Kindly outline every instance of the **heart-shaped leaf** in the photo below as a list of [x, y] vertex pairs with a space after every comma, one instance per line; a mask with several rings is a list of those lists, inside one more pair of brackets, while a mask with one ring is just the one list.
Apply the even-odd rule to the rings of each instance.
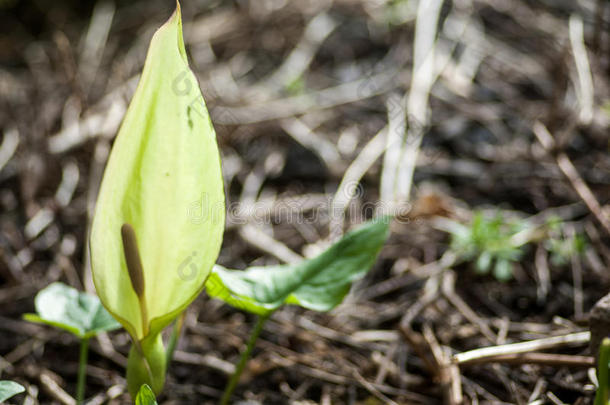
[[375, 221], [372, 221], [349, 233], [318, 256], [294, 265], [286, 265], [266, 267], [253, 267], [243, 271], [229, 270], [217, 265], [206, 283], [206, 290], [210, 296], [220, 299], [237, 308], [260, 315], [266, 315], [284, 304], [293, 304], [317, 311], [327, 311], [341, 303], [354, 281], [362, 277], [371, 267], [388, 236], [389, 218], [385, 217]]
[[[152, 38], [138, 87], [131, 101], [112, 149], [102, 182], [91, 231], [91, 255], [93, 278], [98, 294], [104, 305], [123, 325], [136, 342], [156, 335], [190, 304], [201, 291], [218, 255], [223, 235], [225, 213], [223, 183], [216, 137], [196, 77], [189, 68], [182, 33], [180, 7], [177, 3], [176, 11]], [[130, 251], [131, 264], [141, 261], [140, 271], [129, 273], [124, 248]]]
[[25, 314], [24, 319], [33, 322], [47, 324], [67, 331], [82, 339], [94, 336], [99, 332], [108, 331], [122, 327], [105, 309], [101, 304], [99, 299], [94, 295], [81, 292], [60, 282], [54, 282], [36, 294], [35, 302], [36, 314]]
[[146, 384], [143, 384], [140, 388], [136, 397], [135, 402], [136, 405], [158, 405], [154, 394], [150, 387]]
[[0, 403], [1, 403], [14, 396], [25, 391], [25, 388], [21, 385], [17, 383], [12, 381], [2, 380], [0, 383]]

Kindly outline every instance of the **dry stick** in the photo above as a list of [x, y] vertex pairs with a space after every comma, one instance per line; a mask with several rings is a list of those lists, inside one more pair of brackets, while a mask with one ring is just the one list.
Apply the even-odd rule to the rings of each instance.
[[551, 283], [550, 270], [548, 264], [547, 256], [547, 252], [543, 247], [539, 245], [536, 250], [535, 257], [535, 268], [537, 277], [537, 299], [541, 302], [546, 302], [547, 296], [551, 288]]
[[438, 298], [440, 282], [439, 276], [433, 276], [428, 279], [424, 288], [424, 293], [405, 313], [401, 319], [400, 324], [400, 328], [410, 328], [411, 323], [419, 313]]
[[64, 405], [76, 405], [77, 401], [64, 390], [62, 388], [56, 381], [53, 377], [53, 373], [45, 369], [42, 369], [39, 375], [39, 379], [41, 384], [47, 393], [60, 403]]
[[558, 405], [564, 405], [564, 402], [556, 396], [553, 392], [549, 391], [546, 393], [547, 397], [553, 404]]
[[585, 367], [595, 367], [595, 358], [591, 356], [569, 355], [550, 353], [528, 352], [530, 353], [521, 353], [503, 354], [475, 359], [466, 363], [462, 363], [462, 365], [471, 365], [485, 363], [527, 364], [532, 364], [532, 363], [545, 365], [558, 366]]
[[52, 154], [64, 153], [84, 143], [90, 138], [101, 136], [107, 138], [111, 138], [115, 136], [127, 108], [127, 104], [126, 100], [130, 99], [134, 92], [140, 76], [136, 75], [115, 89], [83, 114], [83, 118], [79, 121], [63, 123], [62, 130], [48, 138], [48, 150]]
[[351, 103], [376, 96], [400, 85], [401, 81], [396, 79], [400, 72], [393, 68], [383, 72], [332, 87], [309, 93], [274, 100], [264, 103], [260, 103], [239, 107], [218, 106], [211, 110], [212, 121], [218, 125], [229, 125], [252, 124], [277, 119], [291, 117], [296, 115], [329, 108]]
[[239, 235], [247, 242], [253, 246], [275, 257], [281, 261], [287, 263], [297, 263], [303, 260], [302, 256], [299, 255], [282, 243], [270, 236], [254, 225], [246, 224], [240, 228]]
[[102, 405], [111, 402], [111, 400], [115, 399], [124, 393], [126, 387], [122, 384], [117, 384], [112, 386], [105, 391], [98, 394], [92, 398], [88, 400], [87, 405]]
[[336, 172], [342, 171], [339, 165], [341, 157], [334, 143], [312, 129], [303, 120], [296, 118], [280, 120], [280, 124], [283, 130], [296, 141], [306, 148], [312, 151], [323, 160], [327, 167]]
[[[328, 200], [327, 195], [320, 193], [312, 193], [287, 197], [266, 196], [252, 202], [240, 200], [238, 210], [231, 210], [227, 214], [227, 222], [225, 231], [235, 229], [245, 223], [255, 222], [257, 219], [257, 212], [262, 212], [269, 213], [269, 218], [281, 220], [285, 217], [287, 208], [290, 209], [289, 214], [294, 216], [301, 215], [308, 211], [318, 210], [327, 206]], [[316, 233], [315, 241], [319, 239]], [[256, 203], [256, 206], [250, 205]]]
[[557, 336], [510, 344], [486, 347], [456, 354], [452, 357], [454, 362], [460, 364], [466, 364], [483, 359], [492, 358], [497, 356], [531, 352], [570, 345], [578, 345], [586, 343], [590, 340], [590, 331], [572, 333], [567, 335]]
[[423, 335], [429, 346], [436, 365], [436, 374], [442, 385], [444, 390], [447, 403], [451, 405], [457, 405], [462, 404], [463, 400], [461, 385], [461, 379], [458, 366], [452, 363], [448, 354], [439, 344], [432, 330], [427, 323], [423, 325]]
[[368, 288], [365, 290], [359, 298], [363, 300], [371, 300], [382, 295], [398, 290], [413, 282], [413, 278], [420, 279], [430, 278], [440, 273], [446, 269], [457, 263], [457, 256], [452, 252], [447, 250], [439, 260], [427, 263], [403, 275], [383, 281]]
[[[485, 40], [480, 34], [484, 31], [482, 22], [470, 15], [473, 6], [470, 1], [466, 1], [454, 4], [455, 10], [447, 18], [443, 26], [443, 36], [439, 38], [439, 47], [447, 47], [446, 67], [441, 73], [445, 84], [456, 94], [466, 98], [470, 96], [473, 86], [474, 79], [482, 62], [488, 56], [482, 45]], [[452, 60], [453, 50], [458, 43], [464, 47], [457, 61]], [[446, 41], [450, 44], [445, 45]]]
[[115, 12], [115, 6], [113, 1], [98, 1], [95, 6], [93, 12], [79, 59], [79, 67], [78, 72], [81, 86], [85, 89], [86, 94], [93, 83], [97, 71], [100, 65]]
[[385, 404], [398, 405], [398, 404], [380, 392], [373, 384], [369, 382], [355, 369], [353, 371], [354, 378], [370, 393]]
[[391, 360], [395, 356], [398, 349], [398, 343], [394, 342], [387, 350], [380, 359], [379, 365], [374, 382], [378, 384], [384, 383], [386, 377], [392, 366], [396, 368], [396, 364]]
[[404, 98], [393, 101], [388, 99], [388, 130], [380, 189], [381, 200], [392, 206], [397, 203], [409, 200], [410, 191], [417, 158], [423, 136], [423, 130], [428, 121], [428, 101], [431, 88], [439, 73], [435, 65], [435, 50], [438, 21], [442, 0], [428, 0], [419, 3], [417, 13], [414, 52], [413, 73], [410, 92]]
[[[260, 227], [250, 223], [247, 223], [239, 228], [239, 232], [242, 239], [253, 246], [277, 258], [281, 261], [287, 263], [297, 263], [303, 260], [303, 257], [293, 251], [281, 242], [275, 239], [264, 231]], [[257, 165], [246, 178], [240, 198], [240, 207], [250, 207], [254, 208], [258, 202], [258, 196], [263, 185], [265, 178], [268, 173], [268, 168]], [[272, 229], [270, 225], [268, 229]]]
[[529, 404], [536, 400], [536, 399], [540, 397], [543, 391], [546, 387], [546, 382], [543, 378], [539, 378], [536, 383], [532, 392], [528, 399], [528, 404]]
[[588, 60], [586, 46], [584, 40], [584, 30], [582, 18], [574, 13], [569, 20], [569, 36], [573, 54], [577, 70], [578, 82], [576, 85], [580, 108], [579, 117], [580, 121], [586, 124], [590, 123], [593, 117], [594, 92], [593, 83], [590, 67]]
[[232, 375], [235, 371], [235, 365], [232, 363], [210, 354], [201, 355], [201, 354], [176, 350], [174, 353], [173, 360], [180, 363], [208, 367], [221, 372], [227, 375]]
[[364, 175], [379, 157], [385, 149], [385, 139], [388, 126], [386, 126], [373, 137], [363, 148], [360, 153], [347, 169], [332, 200], [329, 227], [329, 235], [331, 240], [340, 237], [343, 232], [344, 218], [343, 213], [351, 200], [355, 197], [358, 190], [358, 185], [361, 179]]
[[2, 142], [0, 145], [0, 172], [13, 156], [19, 144], [19, 133], [17, 129], [13, 128], [5, 131]]
[[428, 371], [431, 375], [436, 375], [437, 371], [437, 366], [434, 360], [430, 355], [426, 347], [423, 336], [416, 332], [412, 330], [410, 326], [401, 327], [401, 325], [400, 330], [404, 338], [407, 343], [414, 351], [421, 360]]
[[[610, 235], [610, 220], [604, 214], [601, 206], [598, 200], [584, 181], [567, 155], [563, 152], [559, 152], [556, 156], [556, 162], [560, 169], [568, 179], [575, 190], [595, 217], [603, 227], [606, 232]], [[548, 130], [545, 125], [538, 121], [533, 124], [533, 131], [538, 140], [547, 152], [550, 153], [555, 149], [555, 140]]]
[[456, 293], [454, 288], [456, 275], [453, 271], [446, 271], [442, 283], [442, 290], [443, 294], [460, 313], [470, 322], [477, 326], [478, 328], [483, 334], [488, 339], [492, 342], [497, 343], [497, 337], [485, 321], [482, 320], [475, 311], [471, 309], [469, 305]]
[[[271, 353], [271, 361], [284, 367], [296, 367], [299, 371], [308, 376], [340, 385], [350, 385], [358, 381], [353, 378], [353, 368], [350, 367], [350, 377], [330, 370], [324, 365], [319, 362], [319, 358], [315, 356], [304, 353], [297, 353], [283, 346], [280, 346], [267, 341], [261, 341], [260, 345]], [[385, 394], [392, 395], [401, 396], [410, 401], [414, 402], [427, 404], [430, 403], [430, 398], [417, 394], [383, 384], [370, 383], [379, 391]]]
[[458, 366], [454, 364], [450, 361], [450, 348], [444, 348], [445, 355], [444, 358], [446, 370], [450, 383], [448, 390], [448, 395], [452, 404], [461, 405], [464, 401], [462, 389], [462, 380], [460, 370]]
[[326, 13], [322, 12], [311, 19], [305, 28], [303, 36], [297, 45], [285, 59], [281, 66], [266, 79], [262, 80], [258, 86], [278, 91], [289, 85], [300, 78], [308, 68], [313, 60], [316, 53], [324, 41], [334, 30], [339, 24]]
[[430, 91], [438, 75], [435, 64], [435, 55], [437, 27], [443, 0], [427, 0], [419, 3], [417, 12], [416, 29], [414, 44], [414, 59], [411, 86], [406, 102], [408, 118], [406, 116], [406, 135], [405, 146], [401, 153], [401, 160], [396, 172], [396, 191], [395, 198], [409, 200], [415, 166], [420, 147], [424, 135], [423, 127], [428, 124], [428, 103]]
[[484, 397], [490, 402], [487, 403], [501, 404], [505, 404], [501, 400], [490, 392], [486, 390], [483, 386], [473, 380], [470, 380], [468, 377], [462, 376], [462, 379], [465, 384], [471, 386], [474, 391], [478, 394]]
[[28, 240], [33, 240], [39, 236], [43, 231], [53, 223], [55, 219], [55, 215], [54, 211], [47, 207], [43, 207], [27, 222], [24, 228], [24, 234]]
[[[349, 377], [339, 374], [334, 374], [328, 371], [307, 364], [298, 363], [293, 364], [301, 373], [314, 378], [340, 385], [350, 385], [356, 382], [361, 383], [361, 381], [353, 377]], [[432, 399], [416, 393], [407, 391], [387, 385], [379, 384], [375, 384], [367, 381], [369, 386], [373, 387], [380, 392], [386, 394], [404, 397], [410, 403], [418, 403], [427, 404], [431, 403]], [[280, 364], [284, 364], [279, 356], [275, 356], [274, 360]]]

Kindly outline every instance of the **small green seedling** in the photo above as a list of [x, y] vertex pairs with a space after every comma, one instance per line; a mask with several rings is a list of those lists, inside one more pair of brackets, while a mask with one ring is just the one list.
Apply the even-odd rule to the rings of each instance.
[[235, 372], [228, 383], [221, 401], [223, 405], [228, 404], [231, 396], [265, 322], [273, 312], [285, 304], [291, 304], [317, 311], [329, 311], [342, 302], [354, 281], [364, 276], [374, 263], [377, 256], [388, 236], [389, 218], [385, 217], [375, 221], [372, 221], [349, 233], [325, 251], [316, 257], [295, 264], [265, 267], [253, 267], [244, 271], [230, 270], [216, 265], [206, 285], [206, 290], [210, 296], [220, 299], [232, 306], [258, 315], [257, 322], [252, 332], [246, 348], [241, 356]]
[[122, 326], [104, 309], [97, 296], [81, 292], [60, 282], [55, 282], [40, 291], [35, 298], [35, 304], [36, 314], [24, 314], [24, 319], [32, 322], [50, 325], [66, 331], [77, 337], [80, 341], [80, 351], [76, 399], [79, 404], [83, 402], [85, 391], [86, 365], [87, 365], [89, 339], [99, 333], [117, 329]]
[[21, 385], [13, 381], [1, 380], [0, 383], [0, 403], [4, 402], [12, 397], [21, 393], [25, 391], [25, 388]]
[[610, 405], [610, 363], [610, 338], [606, 337], [603, 340], [600, 346], [597, 375], [598, 381], [598, 387], [593, 405]]
[[523, 246], [531, 240], [514, 237], [531, 226], [525, 221], [515, 221], [505, 220], [501, 212], [490, 218], [485, 216], [482, 212], [476, 212], [469, 226], [452, 221], [449, 231], [452, 237], [451, 242], [451, 249], [456, 252], [462, 260], [474, 260], [477, 273], [486, 274], [490, 272], [500, 281], [506, 281], [512, 279], [512, 268], [514, 263], [520, 259], [523, 253]]
[[165, 347], [161, 337], [162, 330], [173, 322], [201, 292], [219, 253], [224, 229], [225, 205], [219, 152], [213, 127], [195, 76], [189, 67], [183, 38], [180, 7], [177, 3], [175, 12], [152, 38], [139, 83], [125, 116], [109, 157], [102, 182], [94, 216], [90, 240], [93, 280], [100, 299], [106, 309], [120, 322], [130, 335], [133, 343], [128, 356], [127, 385], [133, 399], [143, 384], [148, 384], [157, 396], [164, 386], [167, 363], [172, 354]]
[[564, 266], [568, 264], [573, 257], [578, 257], [584, 253], [586, 246], [586, 242], [583, 235], [572, 233], [571, 234], [566, 232], [565, 227], [560, 218], [552, 218], [547, 222], [548, 232], [548, 239], [544, 242], [544, 246], [550, 254], [550, 260], [553, 265], [558, 266]]
[[151, 388], [147, 384], [143, 384], [140, 388], [136, 397], [135, 401], [135, 405], [158, 405], [154, 394]]

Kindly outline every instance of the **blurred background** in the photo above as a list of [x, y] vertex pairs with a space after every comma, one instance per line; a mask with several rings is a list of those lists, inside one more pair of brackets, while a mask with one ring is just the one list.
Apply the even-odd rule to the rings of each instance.
[[[396, 214], [391, 237], [374, 269], [356, 287], [346, 303], [330, 314], [315, 314], [290, 307], [278, 312], [268, 323], [237, 394], [252, 403], [397, 404], [474, 403], [592, 403], [593, 390], [586, 341], [561, 352], [581, 358], [576, 364], [494, 363], [448, 367], [452, 354], [487, 346], [586, 331], [588, 310], [610, 290], [610, 142], [610, 3], [603, 0], [243, 0], [227, 1], [183, 0], [184, 41], [216, 129], [222, 156], [229, 217], [219, 263], [232, 268], [292, 262], [313, 255], [353, 226], [381, 212]], [[35, 292], [57, 279], [93, 293], [87, 251], [88, 228], [107, 156], [138, 79], [152, 34], [175, 9], [173, 1], [52, 1], [0, 0], [0, 378], [22, 382], [28, 392], [16, 398], [28, 404], [72, 403], [78, 357], [74, 340], [65, 334], [21, 321], [21, 314], [32, 311]], [[202, 295], [187, 313], [185, 331], [170, 371], [162, 403], [215, 403], [247, 337], [252, 319]], [[127, 402], [122, 372], [129, 342], [126, 332], [116, 332], [92, 342], [87, 392], [92, 404]]]

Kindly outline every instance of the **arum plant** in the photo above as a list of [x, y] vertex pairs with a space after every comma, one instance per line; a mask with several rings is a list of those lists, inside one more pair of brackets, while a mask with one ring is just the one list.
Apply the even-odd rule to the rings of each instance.
[[340, 304], [350, 289], [353, 282], [363, 276], [373, 265], [380, 250], [388, 237], [389, 216], [369, 222], [349, 233], [318, 256], [295, 264], [266, 267], [252, 267], [244, 271], [230, 270], [216, 265], [206, 285], [208, 294], [242, 310], [258, 315], [258, 319], [234, 372], [227, 385], [220, 404], [227, 405], [229, 401], [265, 322], [273, 312], [285, 304], [298, 305], [305, 308], [317, 311], [328, 311]]
[[2, 403], [16, 395], [17, 395], [25, 391], [25, 388], [21, 385], [13, 381], [4, 380], [0, 380], [0, 403]]
[[105, 310], [96, 296], [81, 292], [60, 282], [50, 284], [35, 296], [35, 304], [36, 314], [25, 314], [24, 319], [32, 322], [50, 325], [66, 331], [74, 335], [80, 340], [80, 350], [76, 399], [79, 404], [83, 402], [85, 391], [86, 367], [88, 359], [88, 347], [90, 338], [95, 336], [99, 333], [109, 331], [120, 328], [120, 324]]
[[180, 7], [177, 2], [176, 10], [166, 23], [157, 30], [151, 41], [140, 80], [111, 151], [102, 182], [92, 226], [90, 245], [93, 280], [102, 303], [130, 334], [133, 343], [128, 356], [127, 373], [128, 390], [134, 399], [142, 384], [148, 384], [155, 394], [159, 394], [164, 385], [168, 354], [161, 337], [161, 331], [176, 319], [202, 290], [219, 252], [224, 226], [225, 206], [219, 154], [214, 130], [195, 76], [189, 67], [182, 32]]

